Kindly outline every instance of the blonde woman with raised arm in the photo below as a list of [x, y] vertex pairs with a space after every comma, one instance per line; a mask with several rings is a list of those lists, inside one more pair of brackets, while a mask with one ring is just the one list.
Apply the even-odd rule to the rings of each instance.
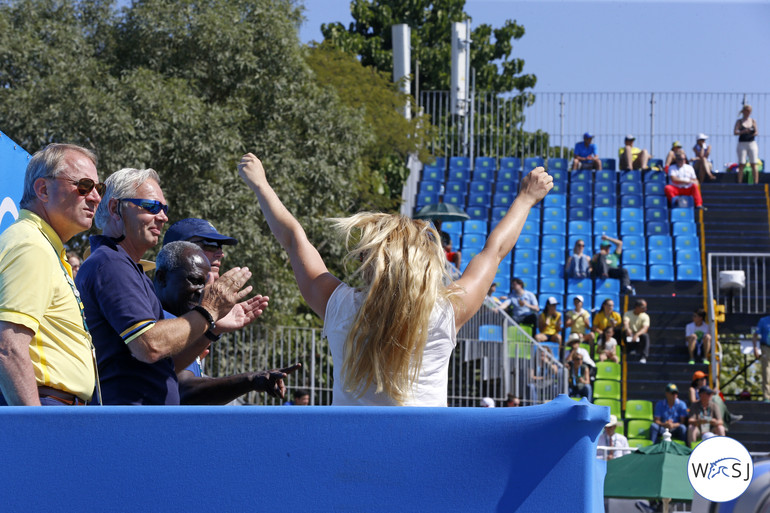
[[533, 170], [522, 181], [521, 191], [506, 215], [489, 236], [484, 248], [470, 263], [460, 279], [450, 282], [438, 233], [429, 223], [394, 214], [360, 213], [348, 218], [332, 220], [346, 239], [349, 252], [345, 259], [361, 264], [355, 273], [365, 285], [355, 289], [329, 273], [318, 251], [308, 240], [302, 227], [284, 206], [269, 184], [260, 160], [251, 153], [244, 155], [238, 166], [240, 176], [255, 193], [270, 229], [289, 257], [301, 293], [314, 312], [322, 318], [334, 365], [333, 405], [382, 405], [447, 406], [448, 361], [456, 343], [456, 333], [480, 308], [501, 261], [513, 248], [529, 212], [552, 188], [553, 180], [541, 167]]

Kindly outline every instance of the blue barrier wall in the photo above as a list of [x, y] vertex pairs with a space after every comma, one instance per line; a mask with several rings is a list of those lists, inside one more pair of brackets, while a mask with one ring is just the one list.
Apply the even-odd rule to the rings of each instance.
[[298, 512], [409, 512], [413, 511], [470, 512], [603, 512], [602, 485], [607, 464], [595, 458], [596, 439], [609, 416], [608, 408], [560, 397], [548, 404], [521, 408], [271, 407], [182, 407], [0, 408], [0, 509], [6, 511], [249, 511], [269, 509]]
[[18, 205], [22, 195], [25, 169], [30, 156], [27, 152], [4, 134], [0, 131], [0, 233], [18, 217]]

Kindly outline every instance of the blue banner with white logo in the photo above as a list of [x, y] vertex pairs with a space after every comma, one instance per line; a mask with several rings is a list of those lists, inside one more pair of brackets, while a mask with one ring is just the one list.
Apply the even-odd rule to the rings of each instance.
[[19, 202], [22, 196], [25, 170], [29, 159], [31, 158], [30, 154], [0, 131], [0, 232], [12, 224], [18, 216], [19, 208]]

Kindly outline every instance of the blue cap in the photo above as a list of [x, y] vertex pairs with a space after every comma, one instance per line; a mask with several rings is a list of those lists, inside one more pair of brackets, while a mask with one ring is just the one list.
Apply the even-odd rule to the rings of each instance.
[[235, 245], [239, 242], [237, 239], [220, 234], [212, 224], [204, 219], [196, 218], [188, 218], [178, 221], [169, 227], [164, 237], [163, 245], [176, 241], [185, 241], [195, 237], [199, 237], [207, 240], [218, 241], [226, 245]]
[[585, 132], [583, 135], [584, 138], [594, 138], [594, 135], [590, 132]]

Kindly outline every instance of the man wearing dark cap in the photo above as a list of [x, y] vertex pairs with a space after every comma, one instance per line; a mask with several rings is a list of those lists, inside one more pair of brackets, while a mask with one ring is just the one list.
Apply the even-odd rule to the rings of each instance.
[[647, 150], [634, 147], [635, 136], [631, 134], [626, 134], [624, 142], [624, 147], [619, 148], [619, 167], [621, 171], [636, 169], [648, 169], [648, 162], [651, 157]]
[[210, 222], [199, 218], [185, 218], [171, 225], [164, 236], [163, 245], [176, 241], [186, 241], [194, 243], [202, 249], [206, 255], [211, 265], [211, 270], [210, 274], [216, 279], [219, 275], [219, 270], [225, 254], [223, 250], [223, 246], [233, 246], [237, 244], [238, 240], [234, 238], [220, 234]]
[[[635, 291], [631, 285], [628, 271], [620, 266], [620, 260], [623, 244], [622, 240], [611, 237], [603, 234], [601, 237], [600, 251], [593, 256], [591, 260], [591, 278], [596, 279], [604, 279], [609, 278], [621, 280], [620, 287], [623, 294], [635, 295]], [[611, 243], [616, 245], [615, 252], [610, 252]]]
[[721, 411], [714, 400], [715, 392], [707, 385], [699, 387], [699, 400], [691, 405], [688, 430], [687, 436], [688, 442], [691, 446], [697, 441], [701, 439], [708, 433], [719, 436], [725, 436], [725, 429]]
[[650, 439], [654, 444], [667, 428], [671, 434], [672, 438], [676, 438], [686, 442], [687, 428], [686, 429], [687, 416], [687, 408], [684, 402], [678, 398], [678, 389], [675, 384], [669, 383], [665, 389], [665, 398], [657, 402], [654, 409], [654, 420], [650, 427]]
[[596, 145], [592, 142], [594, 135], [587, 131], [583, 136], [583, 141], [576, 143], [574, 150], [574, 155], [572, 167], [573, 170], [584, 169], [591, 169], [602, 170], [602, 164], [600, 159], [597, 154]]

